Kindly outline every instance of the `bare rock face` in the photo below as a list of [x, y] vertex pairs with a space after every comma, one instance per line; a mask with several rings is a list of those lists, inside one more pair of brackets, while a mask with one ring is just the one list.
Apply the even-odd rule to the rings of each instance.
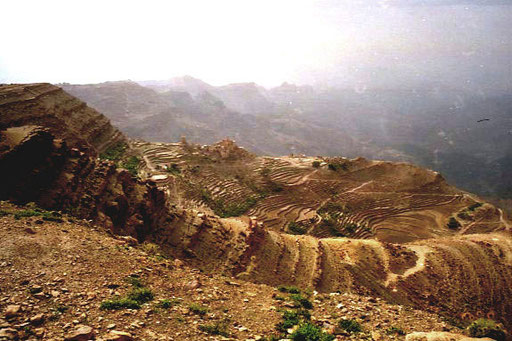
[[166, 217], [165, 198], [163, 193], [150, 183], [138, 180], [125, 170], [119, 169], [111, 162], [98, 160], [88, 155], [87, 150], [71, 149], [62, 141], [54, 138], [49, 129], [36, 126], [23, 126], [10, 128], [0, 132], [0, 198], [22, 203], [33, 202], [46, 209], [72, 211], [81, 217], [99, 222], [108, 227], [115, 233], [127, 234], [142, 239], [157, 221]]

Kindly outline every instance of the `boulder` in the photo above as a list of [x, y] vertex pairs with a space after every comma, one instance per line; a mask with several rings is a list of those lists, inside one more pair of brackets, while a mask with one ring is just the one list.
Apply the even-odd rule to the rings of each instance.
[[4, 314], [6, 318], [11, 318], [17, 316], [21, 311], [21, 306], [19, 305], [8, 305], [5, 310]]
[[85, 341], [89, 340], [93, 338], [95, 333], [92, 327], [84, 325], [79, 325], [78, 327], [71, 332], [65, 337], [65, 341]]
[[112, 330], [109, 334], [105, 336], [105, 340], [108, 341], [131, 341], [135, 340], [131, 335], [131, 334], [126, 332], [114, 330]]

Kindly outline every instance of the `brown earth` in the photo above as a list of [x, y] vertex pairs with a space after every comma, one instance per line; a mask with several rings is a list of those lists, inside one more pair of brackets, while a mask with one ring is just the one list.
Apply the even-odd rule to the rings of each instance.
[[[207, 275], [185, 265], [178, 260], [165, 259], [155, 253], [155, 245], [135, 243], [131, 240], [113, 236], [100, 227], [65, 216], [63, 223], [45, 222], [39, 223], [37, 217], [17, 220], [10, 216], [0, 217], [0, 324], [0, 329], [7, 327], [14, 329], [21, 339], [61, 340], [80, 324], [92, 327], [98, 339], [104, 339], [111, 329], [130, 333], [137, 340], [206, 340], [209, 335], [199, 330], [199, 326], [226, 320], [231, 339], [246, 339], [269, 336], [275, 333], [275, 324], [280, 321], [280, 309], [287, 309], [288, 301], [275, 300], [275, 296], [286, 296], [273, 287], [238, 280], [216, 273]], [[405, 332], [438, 330], [461, 331], [438, 316], [406, 307], [388, 304], [381, 300], [350, 294], [313, 294], [312, 320], [322, 326], [334, 326], [340, 318], [354, 318], [360, 321], [367, 334], [380, 335], [382, 340], [404, 340], [405, 336], [385, 333], [391, 327], [401, 328]], [[154, 300], [143, 305], [142, 309], [110, 311], [100, 309], [101, 303], [117, 294], [123, 295], [131, 289], [126, 279], [135, 275], [154, 293]], [[21, 311], [13, 317], [6, 319], [3, 312], [11, 305], [20, 305]], [[197, 315], [188, 308], [193, 303], [209, 309], [204, 316]], [[173, 300], [170, 308], [158, 308], [158, 302], [163, 299]], [[2, 202], [1, 209], [15, 212], [19, 209]], [[350, 335], [338, 335], [338, 340], [350, 340]]]

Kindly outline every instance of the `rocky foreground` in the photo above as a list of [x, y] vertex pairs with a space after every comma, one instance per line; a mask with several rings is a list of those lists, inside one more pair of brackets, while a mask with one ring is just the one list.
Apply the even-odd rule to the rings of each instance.
[[[112, 236], [107, 230], [67, 216], [51, 219], [46, 216], [28, 216], [31, 208], [17, 208], [4, 202], [0, 208], [4, 215], [0, 220], [0, 308], [2, 312], [0, 323], [0, 339], [53, 340], [193, 340], [217, 339], [263, 340], [279, 334], [276, 328], [285, 310], [292, 311], [296, 308], [292, 295], [273, 287], [235, 280], [221, 275], [207, 275], [186, 266], [181, 260], [164, 258], [154, 244], [138, 244], [133, 238]], [[306, 292], [302, 294], [311, 302], [311, 321], [339, 340], [404, 340], [409, 333], [425, 331], [461, 332], [458, 328], [440, 316], [397, 305], [387, 304], [380, 299], [347, 294]], [[139, 285], [151, 293], [150, 298], [138, 307], [109, 310], [104, 303], [115, 300], [116, 295], [123, 297]], [[352, 319], [361, 326], [361, 331], [351, 332], [338, 328], [339, 321]]]

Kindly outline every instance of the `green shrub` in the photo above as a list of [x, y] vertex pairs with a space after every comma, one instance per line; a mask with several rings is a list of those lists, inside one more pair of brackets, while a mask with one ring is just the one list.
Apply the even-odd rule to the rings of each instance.
[[301, 309], [299, 310], [284, 310], [282, 317], [283, 321], [277, 324], [276, 327], [277, 331], [285, 332], [289, 329], [300, 323], [305, 321], [309, 321], [311, 317], [310, 313], [307, 310]]
[[129, 276], [126, 278], [126, 282], [132, 285], [133, 287], [140, 288], [144, 287], [144, 285], [140, 279], [140, 278], [133, 276]]
[[53, 211], [46, 211], [39, 208], [31, 209], [33, 208], [29, 209], [28, 209], [17, 211], [14, 214], [14, 218], [18, 220], [22, 218], [32, 217], [39, 216], [37, 217], [42, 217], [42, 219], [46, 221], [63, 222], [62, 216], [59, 212]]
[[350, 319], [343, 319], [339, 321], [338, 326], [342, 329], [350, 333], [358, 333], [362, 331], [362, 326], [356, 320]]
[[229, 337], [230, 335], [228, 331], [228, 323], [225, 321], [220, 321], [205, 325], [199, 325], [199, 330], [211, 335], [218, 335], [226, 337]]
[[161, 299], [156, 305], [157, 308], [168, 309], [176, 305], [179, 305], [180, 303], [181, 302], [177, 299]]
[[452, 217], [451, 216], [447, 225], [448, 228], [453, 229], [457, 229], [461, 226], [459, 222], [458, 222], [456, 218]]
[[355, 233], [358, 228], [358, 225], [354, 223], [349, 223], [344, 226], [344, 230], [349, 234], [351, 234]]
[[154, 296], [151, 290], [147, 288], [142, 288], [138, 287], [133, 289], [132, 290], [128, 295], [128, 299], [135, 301], [141, 304], [153, 300]]
[[319, 168], [321, 163], [318, 161], [314, 161], [313, 160], [312, 165], [314, 168]]
[[208, 312], [208, 308], [205, 307], [195, 303], [189, 305], [189, 310], [195, 314], [202, 316], [206, 315]]
[[281, 292], [289, 293], [294, 294], [298, 294], [301, 292], [300, 289], [295, 286], [278, 286], [278, 290]]
[[295, 303], [297, 306], [302, 307], [306, 309], [311, 309], [314, 307], [313, 306], [310, 300], [299, 293], [300, 294], [291, 294], [290, 297]]
[[136, 156], [131, 156], [126, 159], [126, 160], [122, 162], [120, 166], [128, 171], [132, 176], [136, 177], [138, 173], [138, 167], [140, 163], [140, 159]]
[[168, 172], [172, 174], [177, 174], [175, 175], [181, 174], [181, 170], [178, 164], [174, 163], [171, 163], [167, 168], [167, 172]]
[[503, 329], [494, 321], [489, 319], [485, 319], [481, 318], [473, 322], [468, 328], [470, 336], [475, 337], [488, 337], [498, 341], [505, 341], [506, 335]]
[[104, 152], [99, 155], [100, 159], [108, 160], [113, 161], [119, 161], [125, 152], [128, 146], [124, 143], [121, 142], [111, 146]]
[[462, 211], [458, 213], [457, 216], [458, 217], [464, 220], [468, 220], [472, 218], [471, 217], [466, 211]]
[[300, 225], [296, 222], [290, 222], [288, 225], [288, 229], [291, 234], [298, 235], [302, 235], [306, 233], [306, 231], [307, 231], [305, 227]]
[[470, 211], [474, 211], [477, 208], [482, 206], [482, 203], [478, 202], [477, 202], [473, 204], [468, 207], [469, 212]]
[[291, 337], [293, 341], [330, 341], [336, 338], [332, 335], [326, 334], [318, 327], [311, 323], [307, 322], [300, 325], [295, 332], [291, 333]]
[[132, 300], [128, 298], [115, 298], [117, 299], [103, 301], [101, 304], [100, 309], [107, 310], [132, 309], [139, 309], [141, 306], [139, 302]]
[[395, 334], [399, 335], [403, 335], [407, 334], [403, 331], [404, 330], [398, 327], [392, 326], [387, 329], [386, 328], [386, 333], [389, 335]]

